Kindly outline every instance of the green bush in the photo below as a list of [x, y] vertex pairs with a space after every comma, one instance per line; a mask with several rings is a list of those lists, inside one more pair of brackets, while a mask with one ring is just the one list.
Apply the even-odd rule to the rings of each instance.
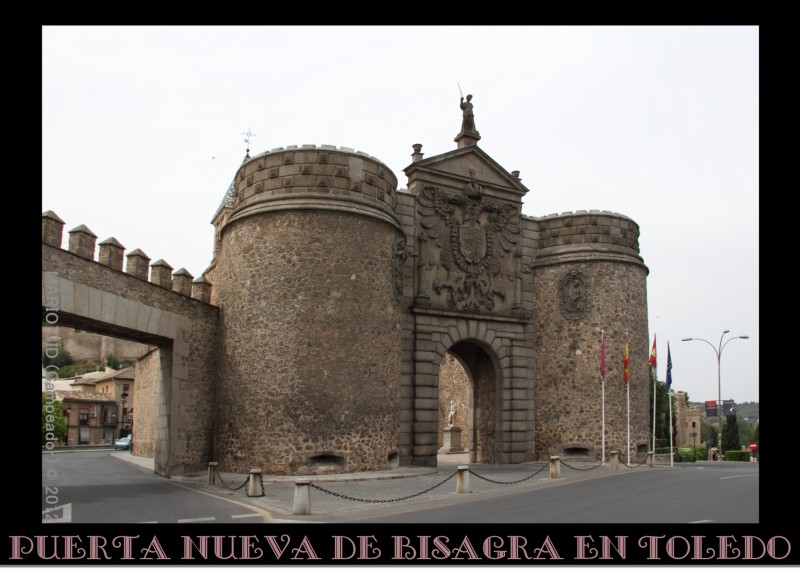
[[74, 360], [68, 352], [62, 349], [59, 349], [57, 354], [54, 358], [50, 358], [43, 352], [43, 362], [44, 366], [54, 365], [60, 368], [67, 365], [73, 364]]
[[120, 370], [120, 363], [118, 359], [112, 354], [108, 354], [106, 357], [105, 365], [115, 370]]
[[58, 373], [58, 378], [69, 378], [75, 376], [75, 366], [71, 365], [66, 365], [59, 368]]
[[750, 451], [738, 450], [727, 450], [724, 455], [726, 461], [750, 461]]

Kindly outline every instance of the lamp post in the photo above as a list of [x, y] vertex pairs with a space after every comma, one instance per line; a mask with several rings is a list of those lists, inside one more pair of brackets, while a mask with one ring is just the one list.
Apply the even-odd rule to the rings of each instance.
[[70, 445], [69, 433], [70, 423], [70, 419], [71, 409], [67, 407], [66, 411], [66, 415], [65, 426], [66, 427], [65, 434], [66, 444], [68, 448]]
[[693, 431], [691, 435], [693, 439], [693, 463], [696, 462], [696, 440], [697, 432]]
[[731, 331], [725, 329], [720, 338], [719, 344], [715, 346], [707, 340], [700, 338], [682, 338], [682, 341], [701, 341], [707, 343], [714, 351], [717, 357], [718, 385], [718, 394], [717, 415], [719, 423], [718, 448], [718, 455], [722, 456], [722, 409], [721, 386], [721, 357], [724, 347], [730, 342], [737, 339], [748, 339], [750, 336], [742, 335], [733, 337], [723, 342], [724, 337]]
[[[125, 405], [127, 400], [128, 394], [127, 392], [123, 392], [120, 397], [121, 397], [121, 401], [122, 409], [120, 417], [120, 424], [121, 428], [120, 435], [124, 429], [124, 425]], [[120, 436], [120, 438], [124, 436]]]

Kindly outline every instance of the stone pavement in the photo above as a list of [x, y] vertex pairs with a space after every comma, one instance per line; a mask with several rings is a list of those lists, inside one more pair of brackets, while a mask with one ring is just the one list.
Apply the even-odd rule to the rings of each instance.
[[[412, 504], [428, 504], [445, 500], [460, 501], [470, 494], [456, 494], [456, 473], [459, 465], [470, 465], [469, 488], [473, 495], [506, 490], [534, 489], [551, 487], [570, 482], [612, 476], [631, 471], [648, 471], [645, 464], [630, 468], [620, 462], [618, 470], [611, 470], [608, 463], [568, 461], [569, 467], [562, 463], [560, 479], [549, 479], [549, 462], [537, 462], [509, 465], [468, 464], [468, 454], [450, 454], [438, 456], [438, 468], [402, 466], [391, 470], [310, 476], [262, 476], [265, 496], [260, 497], [248, 497], [247, 485], [235, 491], [247, 481], [248, 475], [220, 471], [216, 485], [207, 485], [207, 470], [173, 478], [177, 484], [220, 497], [251, 505], [270, 514], [272, 522], [336, 522], [363, 517], [387, 516], [387, 521], [391, 521], [390, 514], [399, 509], [411, 509]], [[293, 515], [294, 481], [302, 477], [326, 491], [311, 487], [311, 515]], [[116, 457], [152, 470], [154, 460], [131, 455], [128, 451], [111, 454]], [[393, 500], [386, 502], [358, 501], [341, 496], [366, 500]]]

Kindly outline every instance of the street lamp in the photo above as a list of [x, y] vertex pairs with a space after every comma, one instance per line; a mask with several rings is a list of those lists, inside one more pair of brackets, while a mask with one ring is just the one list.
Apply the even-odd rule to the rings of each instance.
[[722, 456], [722, 409], [721, 386], [721, 357], [724, 347], [733, 340], [740, 339], [748, 339], [750, 336], [743, 335], [730, 338], [723, 343], [724, 336], [730, 332], [727, 328], [721, 335], [719, 343], [716, 347], [709, 341], [701, 338], [693, 338], [689, 337], [680, 339], [683, 341], [701, 341], [707, 343], [714, 351], [717, 357], [718, 375], [718, 398], [717, 415], [719, 423], [718, 448], [718, 455]]
[[697, 432], [693, 431], [691, 435], [693, 439], [693, 463], [696, 462], [696, 440]]
[[[127, 392], [123, 392], [120, 397], [121, 397], [122, 410], [120, 418], [120, 424], [121, 426], [120, 435], [124, 429], [124, 425], [125, 405], [127, 400], [128, 394]], [[121, 434], [120, 437], [122, 437]]]

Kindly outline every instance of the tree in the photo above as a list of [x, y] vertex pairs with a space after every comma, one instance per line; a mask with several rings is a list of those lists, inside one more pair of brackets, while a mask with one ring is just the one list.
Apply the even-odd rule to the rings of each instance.
[[105, 364], [110, 368], [116, 370], [120, 370], [120, 362], [114, 354], [109, 353], [106, 357]]
[[56, 355], [52, 358], [48, 357], [46, 353], [43, 353], [43, 365], [46, 366], [54, 365], [60, 368], [74, 363], [74, 361], [70, 354], [65, 350], [59, 349]]
[[723, 429], [722, 436], [722, 450], [723, 454], [729, 450], [741, 450], [741, 442], [739, 436], [739, 431], [735, 413], [726, 417], [726, 422]]
[[700, 439], [702, 444], [704, 442], [708, 444], [709, 448], [717, 447], [719, 443], [719, 434], [714, 419], [710, 420], [704, 417], [701, 420], [701, 428]]
[[42, 392], [42, 446], [48, 442], [64, 438], [66, 434], [66, 425], [63, 416], [60, 401], [48, 398], [48, 393]]
[[[669, 447], [669, 414], [670, 408], [668, 400], [668, 394], [665, 383], [657, 380], [656, 383], [656, 439], [664, 441], [666, 446]], [[650, 389], [649, 408], [649, 419], [651, 424], [653, 419], [653, 386], [652, 381], [649, 383]], [[673, 415], [672, 426], [674, 431], [676, 424], [677, 405], [675, 395], [669, 394], [673, 401], [672, 408]]]

